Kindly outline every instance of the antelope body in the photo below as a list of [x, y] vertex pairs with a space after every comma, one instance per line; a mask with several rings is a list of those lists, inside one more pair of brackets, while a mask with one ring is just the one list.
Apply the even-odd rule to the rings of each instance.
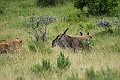
[[74, 53], [76, 50], [77, 49], [83, 46], [83, 45], [79, 40], [78, 38], [66, 35], [66, 31], [70, 28], [68, 28], [63, 32], [65, 33], [61, 34], [59, 40], [60, 38], [60, 42], [61, 40], [66, 46], [71, 48], [74, 49]]

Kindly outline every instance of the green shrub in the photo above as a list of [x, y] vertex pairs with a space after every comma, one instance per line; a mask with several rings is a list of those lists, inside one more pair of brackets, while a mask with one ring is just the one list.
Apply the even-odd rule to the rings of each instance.
[[78, 75], [79, 74], [76, 75], [72, 74], [72, 76], [68, 76], [66, 80], [79, 80]]
[[0, 8], [0, 14], [3, 14], [4, 12], [4, 10], [1, 6]]
[[34, 51], [36, 52], [36, 48], [34, 43], [29, 43], [28, 46], [29, 50]]
[[58, 4], [63, 4], [64, 2], [64, 0], [37, 0], [37, 5], [43, 7], [50, 6], [54, 6]]
[[120, 42], [118, 42], [113, 45], [111, 45], [112, 50], [116, 52], [120, 52], [120, 44], [119, 46]]
[[21, 76], [20, 76], [15, 79], [17, 80], [25, 80], [25, 78]]
[[93, 80], [95, 76], [94, 68], [92, 67], [91, 66], [89, 70], [87, 67], [85, 74], [88, 80]]
[[86, 24], [85, 30], [87, 31], [91, 31], [90, 30], [95, 28], [95, 25], [91, 24]]
[[58, 58], [57, 59], [57, 67], [60, 69], [65, 69], [69, 68], [70, 64], [71, 64], [68, 58], [70, 57], [65, 58], [64, 54], [61, 52], [60, 53], [60, 54]]
[[74, 4], [74, 8], [75, 7], [79, 9], [83, 10], [84, 7], [87, 7], [88, 9], [88, 13], [95, 15], [100, 15], [108, 13], [116, 7], [118, 6], [119, 0], [76, 0]]
[[47, 70], [51, 68], [50, 59], [45, 59], [47, 60], [43, 59], [42, 60], [42, 65], [44, 70]]
[[97, 71], [95, 72], [93, 67], [89, 67], [91, 68], [87, 68], [85, 73], [87, 80], [119, 80], [119, 78], [117, 76], [117, 70], [110, 69], [108, 66], [106, 70], [103, 70], [103, 68], [101, 68], [101, 71]]
[[42, 72], [43, 71], [43, 67], [39, 64], [34, 64], [36, 65], [33, 65], [30, 69], [32, 72], [37, 73]]
[[37, 42], [35, 41], [29, 42], [28, 46], [29, 50], [36, 52], [47, 53], [52, 53], [52, 49], [51, 51], [50, 46], [45, 46], [45, 42], [44, 44], [42, 40], [38, 40]]
[[33, 65], [30, 69], [31, 71], [35, 73], [38, 73], [52, 69], [51, 68], [50, 59], [42, 59], [42, 65], [38, 64], [40, 63]]

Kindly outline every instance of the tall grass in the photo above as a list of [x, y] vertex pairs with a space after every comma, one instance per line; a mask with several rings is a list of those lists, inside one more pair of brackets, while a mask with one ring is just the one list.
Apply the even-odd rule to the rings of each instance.
[[[0, 9], [0, 40], [9, 40], [17, 38], [17, 37], [23, 40], [22, 52], [18, 53], [0, 54], [0, 80], [53, 80], [86, 80], [88, 76], [85, 74], [91, 72], [91, 68], [90, 67], [92, 66], [94, 73], [95, 77], [94, 77], [93, 76], [93, 80], [97, 78], [96, 77], [100, 75], [97, 80], [113, 79], [118, 80], [120, 79], [120, 63], [119, 65], [120, 57], [120, 44], [119, 46], [120, 40], [120, 36], [118, 32], [114, 29], [117, 29], [115, 25], [113, 25], [112, 29], [112, 33], [102, 28], [97, 27], [94, 23], [94, 20], [103, 18], [112, 20], [113, 18], [114, 17], [102, 16], [97, 17], [95, 16], [89, 16], [89, 19], [85, 14], [81, 14], [81, 11], [78, 10], [73, 7], [73, 3], [70, 2], [65, 4], [65, 5], [53, 7], [43, 7], [45, 8], [36, 7], [36, 1], [38, 0], [11, 0], [13, 1], [5, 0], [1, 0], [0, 3], [1, 8]], [[67, 32], [68, 35], [78, 35], [81, 30], [85, 34], [88, 30], [92, 36], [92, 44], [95, 44], [94, 45], [90, 51], [88, 49], [87, 51], [83, 50], [78, 50], [75, 54], [70, 48], [63, 50], [58, 47], [51, 48], [51, 43], [54, 38], [60, 33], [63, 33], [64, 31], [68, 26], [70, 28]], [[48, 38], [48, 42], [46, 43], [42, 43], [41, 41], [35, 42], [35, 39], [28, 34], [28, 28], [24, 24], [25, 19], [32, 15], [34, 15], [39, 16], [44, 14], [48, 14], [57, 16], [57, 21], [54, 23], [50, 24], [47, 30]], [[52, 71], [46, 71], [42, 74], [36, 74], [30, 71], [30, 68], [39, 63], [41, 66], [42, 62], [42, 59], [50, 59], [50, 63], [52, 67]], [[57, 59], [61, 51], [64, 55], [64, 57], [70, 56], [69, 57], [70, 65], [68, 69], [64, 70], [58, 70], [57, 65]], [[105, 72], [106, 77], [102, 74]], [[101, 67], [102, 67], [103, 71], [102, 73]], [[88, 69], [88, 72], [86, 72], [86, 69]], [[117, 71], [117, 74], [113, 71]], [[119, 14], [119, 10], [116, 9], [118, 12]], [[80, 12], [80, 16], [78, 15]]]

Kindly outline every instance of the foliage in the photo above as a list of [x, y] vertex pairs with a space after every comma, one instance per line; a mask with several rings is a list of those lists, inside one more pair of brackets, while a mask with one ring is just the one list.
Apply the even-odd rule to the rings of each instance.
[[72, 74], [72, 76], [68, 76], [66, 80], [79, 80], [78, 75]]
[[57, 59], [57, 67], [60, 69], [67, 69], [70, 65], [71, 64], [68, 58], [68, 56], [66, 59], [63, 53], [61, 51], [60, 54], [58, 58]]
[[31, 71], [35, 73], [39, 73], [45, 71], [50, 70], [51, 66], [50, 61], [50, 59], [44, 59], [43, 57], [42, 61], [42, 65], [38, 64], [40, 63], [33, 65], [30, 69]]
[[85, 74], [88, 80], [93, 80], [95, 76], [95, 73], [93, 67], [90, 67], [90, 69], [87, 68]]
[[4, 11], [2, 7], [0, 7], [0, 15], [4, 13]]
[[58, 4], [63, 4], [64, 2], [64, 0], [37, 0], [37, 5], [43, 7], [50, 6], [54, 6]]
[[36, 53], [36, 48], [34, 43], [30, 43], [29, 42], [28, 47], [31, 51], [35, 51]]
[[20, 76], [15, 79], [17, 80], [25, 80], [25, 78], [21, 76]]
[[44, 70], [46, 70], [50, 69], [51, 65], [50, 63], [50, 59], [46, 59], [46, 61], [43, 57], [42, 61], [42, 65], [44, 68]]
[[88, 1], [89, 0], [76, 0], [74, 4], [74, 8], [75, 7], [78, 9], [83, 10], [83, 7], [87, 5]]
[[85, 29], [85, 31], [88, 31], [86, 32], [90, 31], [90, 30], [95, 28], [95, 25], [88, 23], [90, 24], [86, 24]]
[[36, 64], [34, 65], [29, 69], [33, 72], [36, 73], [38, 73], [43, 71], [43, 70], [42, 66], [40, 64]]
[[47, 34], [46, 30], [47, 26], [51, 23], [56, 21], [56, 17], [55, 16], [43, 15], [41, 16], [32, 16], [27, 20], [25, 21], [30, 30], [29, 34], [32, 34], [35, 38], [37, 42], [39, 39], [43, 40], [44, 43], [46, 40], [46, 32]]
[[84, 10], [82, 9], [86, 6], [88, 9], [88, 13], [95, 15], [100, 15], [108, 13], [113, 9], [118, 6], [119, 0], [76, 0], [74, 4], [74, 8], [75, 7], [79, 9]]
[[118, 42], [113, 45], [111, 45], [112, 50], [116, 52], [120, 52], [120, 44], [119, 46], [120, 42], [115, 41]]
[[28, 43], [28, 46], [29, 50], [34, 51], [32, 52], [36, 52], [47, 53], [45, 52], [50, 53], [53, 51], [51, 51], [49, 46], [45, 46], [45, 44], [41, 41], [43, 40], [39, 40], [36, 42], [33, 41]]
[[101, 71], [97, 71], [95, 72], [93, 67], [89, 67], [91, 68], [87, 68], [85, 73], [87, 80], [109, 80], [118, 79], [117, 76], [117, 71], [115, 70], [113, 70], [108, 67], [107, 66], [107, 70], [103, 70], [103, 68], [101, 68]]

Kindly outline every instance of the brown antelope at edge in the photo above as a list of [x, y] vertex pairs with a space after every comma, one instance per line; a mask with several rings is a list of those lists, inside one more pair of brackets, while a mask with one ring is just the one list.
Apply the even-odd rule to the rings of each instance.
[[83, 40], [90, 39], [93, 37], [89, 35], [89, 32], [85, 35], [82, 34], [82, 32], [80, 32], [80, 35], [74, 35], [70, 37], [75, 37], [75, 38]]
[[52, 48], [56, 46], [58, 46], [63, 49], [65, 49], [66, 48], [64, 44], [63, 44], [61, 40], [60, 42], [59, 36], [61, 35], [58, 35], [52, 42]]
[[7, 53], [9, 51], [10, 47], [10, 45], [5, 41], [0, 41], [0, 54], [5, 53]]
[[82, 40], [83, 45], [84, 44], [87, 44], [89, 47], [91, 40], [92, 36], [89, 35], [89, 32], [86, 33], [88, 34], [83, 35], [82, 31], [81, 33], [80, 31], [80, 35], [75, 35], [70, 37], [78, 38], [76, 39]]
[[75, 50], [83, 46], [83, 44], [79, 41], [80, 40], [75, 37], [73, 37], [66, 35], [66, 33], [69, 28], [68, 28], [63, 32], [65, 33], [61, 34], [59, 40], [63, 42], [65, 46], [66, 44], [66, 46], [71, 48], [75, 51], [73, 52], [77, 51]]
[[10, 46], [10, 50], [16, 51], [19, 52], [22, 50], [22, 40], [21, 40], [18, 38], [14, 39], [16, 40], [12, 40], [8, 41], [8, 42]]

